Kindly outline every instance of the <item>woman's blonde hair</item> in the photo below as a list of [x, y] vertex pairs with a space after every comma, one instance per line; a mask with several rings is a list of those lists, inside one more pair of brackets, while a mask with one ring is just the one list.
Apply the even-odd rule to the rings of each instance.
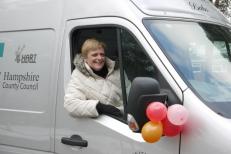
[[82, 56], [86, 58], [87, 55], [89, 51], [96, 50], [101, 48], [105, 49], [106, 47], [105, 43], [97, 40], [98, 39], [92, 38], [86, 40], [85, 41], [82, 46], [81, 51]]

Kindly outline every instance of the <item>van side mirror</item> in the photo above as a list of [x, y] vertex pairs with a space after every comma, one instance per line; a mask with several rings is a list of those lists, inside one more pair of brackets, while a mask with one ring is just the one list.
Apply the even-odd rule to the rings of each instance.
[[[166, 102], [167, 96], [166, 94], [160, 94], [160, 89], [158, 81], [152, 78], [148, 77], [136, 77], [132, 82], [132, 83], [128, 98], [127, 111], [127, 119], [129, 127], [135, 132], [141, 132], [141, 130], [144, 124], [148, 121], [149, 121], [146, 116], [146, 109], [148, 105], [152, 102], [157, 101], [164, 103]], [[136, 125], [136, 127], [133, 126]]]

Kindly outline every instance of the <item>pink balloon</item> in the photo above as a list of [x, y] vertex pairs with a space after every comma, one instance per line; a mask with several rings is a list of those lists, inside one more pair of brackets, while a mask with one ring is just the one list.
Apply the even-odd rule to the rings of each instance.
[[184, 125], [187, 121], [188, 117], [188, 113], [187, 109], [183, 106], [179, 104], [175, 104], [173, 105], [172, 105], [168, 108], [167, 115], [168, 120], [174, 125]]
[[149, 104], [146, 110], [146, 115], [149, 119], [149, 120], [153, 122], [157, 122], [163, 120], [166, 116], [167, 112], [167, 108], [166, 107], [163, 103], [157, 102], [153, 102]]
[[165, 136], [172, 137], [177, 135], [181, 133], [180, 132], [183, 130], [183, 126], [173, 125], [173, 124], [169, 122], [168, 118], [166, 116], [166, 118], [162, 120], [163, 128], [163, 133]]

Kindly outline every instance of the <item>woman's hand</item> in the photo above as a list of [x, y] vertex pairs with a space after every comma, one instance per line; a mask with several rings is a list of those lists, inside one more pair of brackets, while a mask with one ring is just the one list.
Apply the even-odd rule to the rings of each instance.
[[109, 105], [103, 104], [99, 102], [96, 106], [96, 108], [99, 114], [114, 115], [115, 116], [122, 117], [123, 116], [120, 110], [117, 108], [111, 105]]

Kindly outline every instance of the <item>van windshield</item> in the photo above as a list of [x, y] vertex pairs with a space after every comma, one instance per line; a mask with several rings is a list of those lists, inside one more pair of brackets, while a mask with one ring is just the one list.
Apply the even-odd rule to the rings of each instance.
[[155, 40], [157, 42], [173, 65], [191, 89], [211, 108], [216, 112], [226, 117], [231, 118], [231, 71], [231, 58], [230, 54], [231, 46], [231, 30], [225, 27], [220, 26], [211, 24], [203, 23], [192, 22], [176, 21], [154, 20], [144, 20], [145, 25]]

